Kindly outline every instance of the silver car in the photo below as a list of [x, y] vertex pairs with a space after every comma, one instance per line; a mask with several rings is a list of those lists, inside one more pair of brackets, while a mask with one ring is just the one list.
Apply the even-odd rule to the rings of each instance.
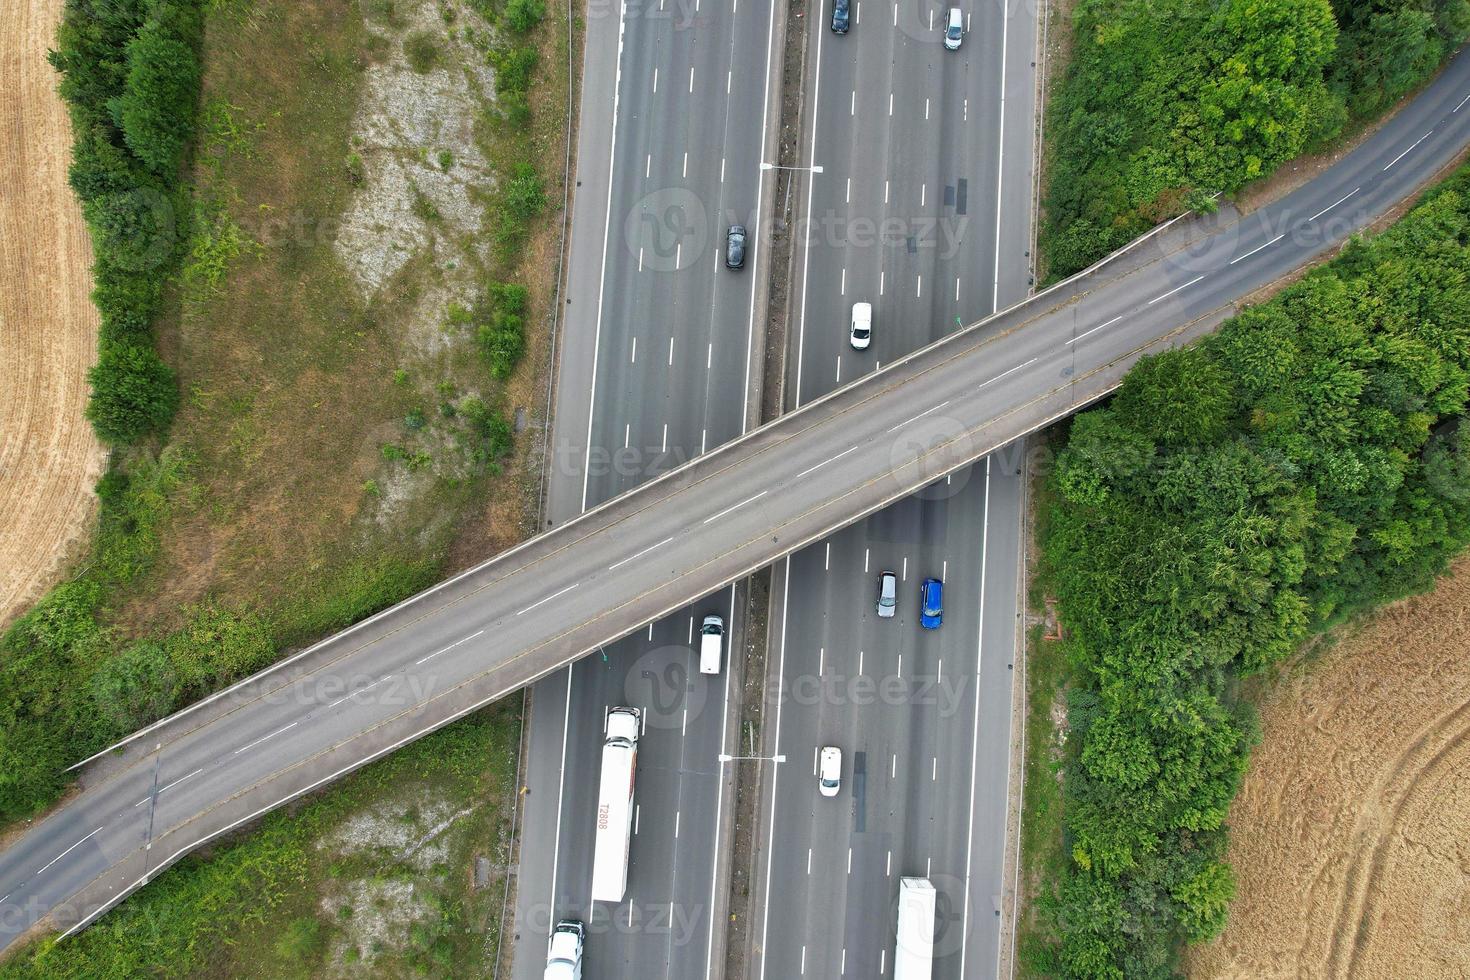
[[893, 618], [896, 612], [897, 576], [890, 570], [884, 570], [880, 574], [878, 594], [876, 607], [878, 618]]

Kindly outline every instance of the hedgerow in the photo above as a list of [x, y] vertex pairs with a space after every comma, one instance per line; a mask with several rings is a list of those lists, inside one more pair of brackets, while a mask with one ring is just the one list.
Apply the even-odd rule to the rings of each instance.
[[1470, 363], [1470, 171], [1462, 171], [1394, 227], [1372, 241], [1354, 241], [1339, 258], [1263, 306], [1247, 310], [1202, 343], [1140, 362], [1108, 405], [1077, 416], [1052, 478], [1057, 501], [1044, 535], [1045, 573], [1071, 633], [1064, 827], [1069, 870], [1044, 899], [1058, 942], [1029, 954], [1038, 968], [1069, 977], [1161, 977], [1173, 974], [1180, 944], [1213, 938], [1224, 925], [1235, 882], [1224, 860], [1227, 812], [1257, 735], [1252, 712], [1237, 694], [1238, 679], [1276, 664], [1310, 637], [1374, 605], [1425, 589], [1470, 540], [1470, 428], [1465, 425]]
[[73, 161], [68, 175], [92, 234], [95, 288], [92, 296], [101, 316], [100, 361], [90, 374], [94, 398], [88, 412], [101, 438], [111, 443], [129, 443], [168, 427], [177, 404], [176, 379], [150, 349], [148, 329], [162, 301], [164, 283], [176, 268], [188, 210], [182, 175], [194, 134], [201, 72], [198, 53], [202, 29], [200, 0], [69, 0], [50, 60], [62, 76], [59, 91], [67, 103], [74, 131]]

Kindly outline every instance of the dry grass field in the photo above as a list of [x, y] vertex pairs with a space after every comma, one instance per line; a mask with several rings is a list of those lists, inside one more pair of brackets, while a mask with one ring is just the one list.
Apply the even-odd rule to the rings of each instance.
[[56, 580], [68, 555], [88, 529], [95, 499], [91, 491], [104, 466], [104, 452], [83, 415], [87, 394], [86, 372], [96, 359], [97, 315], [89, 299], [91, 250], [79, 207], [65, 180], [72, 137], [65, 109], [56, 92], [57, 76], [45, 59], [61, 15], [62, 0], [4, 0], [0, 17], [0, 161], [0, 209], [0, 626], [8, 622]]
[[1263, 738], [1231, 813], [1231, 859], [1240, 886], [1226, 932], [1218, 941], [1191, 952], [1189, 975], [1196, 978], [1442, 978], [1470, 976], [1470, 771], [1470, 560], [1462, 560], [1433, 593], [1392, 606], [1333, 649], [1273, 685], [1262, 701]]

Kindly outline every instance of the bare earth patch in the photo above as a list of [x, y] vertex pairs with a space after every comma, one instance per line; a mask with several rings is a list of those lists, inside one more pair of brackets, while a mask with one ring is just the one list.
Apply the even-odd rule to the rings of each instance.
[[1189, 975], [1196, 978], [1395, 977], [1470, 977], [1470, 773], [1470, 562], [1467, 558], [1431, 594], [1394, 605], [1341, 645], [1272, 687], [1260, 706], [1264, 737], [1231, 812], [1231, 860], [1240, 886], [1226, 933], [1217, 941], [1191, 952]]
[[6, 0], [0, 34], [0, 242], [0, 625], [11, 620], [53, 583], [87, 531], [95, 502], [91, 490], [103, 469], [106, 454], [83, 415], [88, 393], [85, 373], [96, 360], [97, 314], [89, 299], [91, 248], [78, 205], [65, 180], [72, 135], [63, 104], [56, 93], [57, 75], [45, 60], [61, 16], [62, 0]]

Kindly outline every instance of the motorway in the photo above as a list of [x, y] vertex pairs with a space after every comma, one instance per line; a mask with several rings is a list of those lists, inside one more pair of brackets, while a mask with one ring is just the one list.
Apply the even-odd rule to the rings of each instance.
[[[761, 250], [755, 242], [743, 271], [723, 267], [723, 231], [729, 222], [759, 227], [762, 146], [774, 32], [771, 0], [663, 2], [590, 7], [583, 67], [576, 193], [548, 484], [547, 518], [553, 526], [743, 432], [747, 424]], [[712, 910], [725, 792], [719, 763], [728, 715], [730, 672], [707, 678], [695, 667], [694, 635], [704, 612], [720, 611], [732, 638], [738, 633], [733, 590], [728, 589], [613, 644], [533, 686], [517, 883], [514, 978], [541, 978], [548, 932], [558, 918], [575, 917], [589, 924], [585, 969], [590, 976], [707, 977], [715, 938]], [[626, 900], [614, 909], [589, 901], [604, 711], [622, 703], [642, 708], [646, 725], [638, 756], [637, 811]]]
[[[791, 761], [767, 770], [764, 901], [759, 921], [759, 977], [878, 977], [888, 973], [899, 875], [928, 876], [939, 893], [935, 977], [995, 977], [998, 969], [1005, 846], [1023, 501], [1020, 443], [979, 462], [787, 559], [774, 578], [769, 689], [777, 693], [772, 753]], [[807, 165], [813, 168], [804, 223], [788, 409], [1024, 298], [1029, 291], [1037, 32], [1036, 7], [1022, 2], [975, 5], [959, 51], [942, 47], [943, 3], [854, 3], [854, 24], [846, 37], [816, 31], [804, 99], [814, 108]], [[846, 783], [836, 800], [818, 796], [811, 768], [818, 745], [842, 747]], [[946, 582], [945, 622], [938, 632], [919, 629], [916, 591], [924, 576]], [[848, 311], [855, 300], [873, 303], [874, 338], [868, 351], [848, 344]], [[898, 615], [891, 621], [875, 617], [876, 577], [885, 568], [900, 576]]]
[[44, 914], [63, 928], [83, 924], [197, 844], [395, 748], [808, 545], [1112, 390], [1137, 357], [1198, 337], [1218, 323], [1240, 299], [1320, 256], [1406, 198], [1459, 154], [1470, 139], [1470, 60], [1461, 53], [1410, 105], [1311, 182], [1241, 221], [1227, 207], [1214, 219], [1182, 221], [1099, 268], [891, 364], [368, 620], [135, 736], [85, 776], [82, 789], [0, 854], [0, 941], [7, 942]]

